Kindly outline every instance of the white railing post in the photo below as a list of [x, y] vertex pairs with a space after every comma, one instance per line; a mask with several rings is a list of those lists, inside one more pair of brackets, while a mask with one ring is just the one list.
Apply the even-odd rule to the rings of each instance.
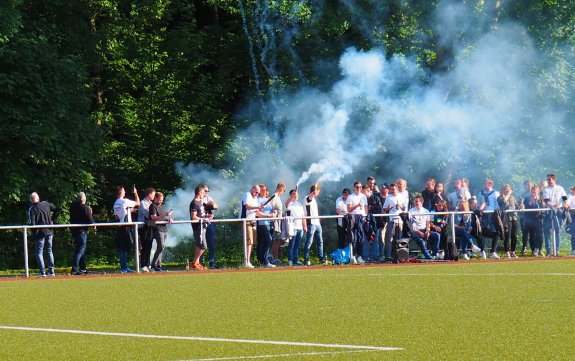
[[138, 225], [136, 224], [134, 224], [134, 230], [135, 234], [134, 238], [135, 242], [135, 262], [136, 272], [139, 273], [140, 273], [139, 254], [139, 244]]
[[29, 263], [28, 246], [27, 227], [23, 227], [23, 235], [24, 249], [25, 277], [29, 278]]
[[243, 219], [242, 222], [242, 230], [243, 240], [244, 252], [243, 263], [244, 267], [247, 267], [248, 261], [249, 263], [247, 252], [247, 228], [246, 219]]
[[450, 221], [451, 231], [452, 241], [456, 246], [456, 240], [455, 223], [455, 213], [451, 213], [450, 216]]

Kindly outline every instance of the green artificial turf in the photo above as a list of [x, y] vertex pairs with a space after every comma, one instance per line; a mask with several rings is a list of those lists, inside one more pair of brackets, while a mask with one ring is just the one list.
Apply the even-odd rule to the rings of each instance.
[[467, 360], [503, 359], [520, 360], [575, 360], [575, 259], [506, 262], [482, 262], [360, 267], [354, 266], [289, 269], [260, 272], [256, 270], [89, 277], [58, 277], [50, 279], [0, 281], [1, 302], [0, 326], [13, 326], [153, 335], [193, 336], [219, 338], [398, 347], [403, 350], [377, 351], [314, 346], [239, 343], [218, 341], [161, 339], [0, 329], [0, 360], [160, 360], [243, 359], [254, 356], [269, 356], [260, 359], [325, 360], [438, 359]]

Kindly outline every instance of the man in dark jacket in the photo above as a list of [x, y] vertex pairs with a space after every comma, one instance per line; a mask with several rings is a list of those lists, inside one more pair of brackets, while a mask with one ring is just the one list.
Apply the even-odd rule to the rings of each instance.
[[[74, 257], [72, 263], [72, 275], [83, 275], [87, 273], [85, 259], [85, 254], [87, 246], [87, 237], [88, 227], [76, 227], [71, 229], [71, 233], [75, 243], [75, 248]], [[92, 214], [92, 210], [86, 203], [86, 196], [84, 192], [79, 192], [75, 201], [70, 204], [70, 224], [90, 224], [95, 223]]]
[[[39, 276], [43, 277], [47, 276], [55, 276], [54, 268], [54, 259], [52, 251], [52, 242], [54, 232], [52, 228], [41, 228], [37, 229], [32, 229], [32, 234], [36, 242], [36, 254], [39, 271]], [[33, 205], [28, 209], [29, 223], [31, 225], [49, 225], [53, 224], [53, 220], [57, 220], [60, 210], [53, 204], [46, 201], [40, 201], [39, 195], [34, 191], [30, 196], [30, 201]], [[46, 273], [45, 265], [43, 255], [44, 248], [45, 246], [48, 257], [48, 272]]]

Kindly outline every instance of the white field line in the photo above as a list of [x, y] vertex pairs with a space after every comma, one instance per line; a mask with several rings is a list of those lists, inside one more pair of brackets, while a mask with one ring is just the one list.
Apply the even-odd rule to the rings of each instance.
[[[504, 277], [515, 276], [519, 277], [526, 276], [533, 277], [537, 276], [541, 277], [545, 277], [552, 276], [550, 277], [563, 276], [575, 276], [575, 273], [432, 273], [410, 274], [400, 274], [378, 273], [362, 273], [358, 274], [340, 274], [336, 277], [357, 277], [372, 276], [395, 277], [427, 277], [434, 276], [432, 277], [441, 276], [463, 276], [467, 277], [472, 276], [497, 276]], [[318, 277], [325, 277], [325, 275], [318, 275]]]
[[346, 353], [374, 352], [377, 350], [351, 350], [349, 351], [338, 351], [318, 352], [296, 353], [280, 354], [258, 355], [240, 356], [236, 356], [213, 358], [201, 358], [181, 360], [176, 361], [215, 361], [232, 360], [255, 359], [271, 358], [282, 357], [305, 356], [326, 355], [332, 355]]
[[77, 330], [43, 328], [11, 326], [4, 326], [0, 325], [0, 329], [27, 331], [33, 331], [59, 333], [80, 334], [106, 336], [127, 337], [141, 338], [160, 339], [189, 340], [195, 341], [218, 342], [238, 343], [259, 344], [298, 346], [310, 347], [337, 348], [355, 350], [364, 350], [387, 351], [402, 350], [402, 348], [394, 347], [375, 346], [363, 345], [330, 344], [303, 342], [264, 340], [236, 339], [207, 337], [187, 336], [158, 335], [146, 334], [125, 333]]

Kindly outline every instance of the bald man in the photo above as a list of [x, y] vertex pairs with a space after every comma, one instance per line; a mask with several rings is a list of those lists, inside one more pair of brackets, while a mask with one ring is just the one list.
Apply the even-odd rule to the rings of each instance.
[[[54, 256], [52, 250], [52, 244], [54, 232], [53, 228], [39, 228], [37, 229], [32, 229], [32, 234], [36, 244], [36, 255], [39, 271], [38, 277], [55, 276]], [[28, 211], [29, 225], [52, 225], [54, 220], [57, 220], [60, 210], [53, 204], [46, 201], [41, 201], [39, 196], [36, 192], [30, 193], [31, 206]], [[43, 255], [44, 253], [45, 248], [48, 258], [48, 272], [46, 272], [46, 266]]]

